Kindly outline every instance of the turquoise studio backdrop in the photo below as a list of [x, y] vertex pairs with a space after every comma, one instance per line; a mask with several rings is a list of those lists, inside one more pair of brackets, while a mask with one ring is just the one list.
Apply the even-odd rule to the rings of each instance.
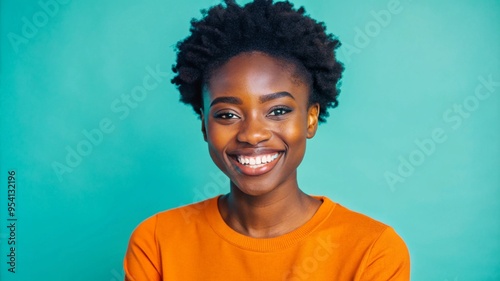
[[[36, 280], [93, 280], [114, 281], [123, 279], [122, 261], [130, 234], [138, 223], [157, 212], [214, 196], [228, 191], [228, 182], [211, 161], [200, 131], [200, 122], [190, 108], [178, 102], [179, 94], [170, 82], [176, 42], [188, 35], [190, 18], [201, 16], [200, 10], [220, 2], [216, 0], [163, 1], [157, 0], [140, 1], [122, 0], [99, 1], [39, 0], [27, 1], [1, 0], [0, 102], [1, 122], [0, 195], [0, 277], [1, 281]], [[343, 42], [338, 55], [346, 66], [339, 106], [308, 144], [308, 150], [299, 171], [299, 184], [308, 193], [325, 195], [347, 207], [389, 224], [404, 238], [411, 252], [413, 280], [500, 280], [500, 0], [442, 0], [373, 0], [369, 1], [297, 0], [296, 5], [304, 5], [311, 16], [321, 21]]]

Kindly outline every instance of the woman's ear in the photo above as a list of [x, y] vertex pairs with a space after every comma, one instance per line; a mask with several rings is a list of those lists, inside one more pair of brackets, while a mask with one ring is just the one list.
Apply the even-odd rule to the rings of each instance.
[[318, 103], [312, 104], [314, 105], [309, 106], [308, 112], [307, 137], [308, 139], [313, 138], [317, 130], [320, 109], [320, 105]]
[[207, 136], [206, 131], [205, 120], [204, 113], [202, 108], [200, 108], [201, 127], [201, 130], [205, 141], [207, 141]]

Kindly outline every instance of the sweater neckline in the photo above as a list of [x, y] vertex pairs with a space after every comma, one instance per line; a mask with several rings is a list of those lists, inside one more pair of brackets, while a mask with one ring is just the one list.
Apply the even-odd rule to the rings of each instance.
[[223, 239], [235, 246], [247, 250], [261, 252], [269, 252], [282, 250], [295, 244], [306, 237], [318, 227], [324, 221], [329, 217], [336, 205], [335, 203], [325, 196], [312, 196], [315, 198], [322, 201], [322, 203], [311, 219], [301, 226], [290, 232], [280, 236], [269, 238], [256, 238], [247, 236], [236, 231], [229, 227], [223, 219], [219, 211], [218, 202], [221, 195], [216, 197], [209, 199], [205, 214], [207, 221], [214, 231]]

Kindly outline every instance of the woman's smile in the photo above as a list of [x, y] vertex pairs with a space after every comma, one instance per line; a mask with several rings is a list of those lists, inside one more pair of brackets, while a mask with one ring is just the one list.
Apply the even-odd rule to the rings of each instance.
[[249, 176], [258, 176], [266, 173], [273, 169], [282, 154], [281, 152], [274, 152], [276, 153], [258, 154], [243, 155], [241, 154], [232, 156], [230, 154], [230, 158], [233, 163], [238, 171], [243, 174]]

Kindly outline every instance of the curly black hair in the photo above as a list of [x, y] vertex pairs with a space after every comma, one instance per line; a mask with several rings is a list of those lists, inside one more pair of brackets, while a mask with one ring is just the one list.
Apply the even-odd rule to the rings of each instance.
[[287, 1], [273, 3], [273, 0], [256, 0], [243, 6], [236, 4], [234, 0], [224, 0], [223, 4], [216, 5], [207, 10], [202, 10], [203, 17], [200, 21], [192, 18], [189, 36], [177, 44], [177, 62], [172, 68], [176, 76], [170, 81], [177, 86], [181, 96], [180, 101], [191, 105], [197, 114], [201, 115], [203, 87], [210, 77], [212, 71], [226, 62], [231, 58], [243, 52], [260, 51], [285, 60], [295, 65], [298, 70], [305, 69], [311, 81], [311, 94], [309, 98], [309, 104], [320, 104], [319, 122], [325, 122], [329, 115], [328, 108], [335, 108], [338, 104], [338, 96], [340, 91], [338, 87], [344, 68], [335, 55], [335, 50], [341, 45], [339, 40], [332, 34], [327, 34], [325, 24], [315, 20], [306, 15], [304, 7], [295, 10], [293, 5]]

